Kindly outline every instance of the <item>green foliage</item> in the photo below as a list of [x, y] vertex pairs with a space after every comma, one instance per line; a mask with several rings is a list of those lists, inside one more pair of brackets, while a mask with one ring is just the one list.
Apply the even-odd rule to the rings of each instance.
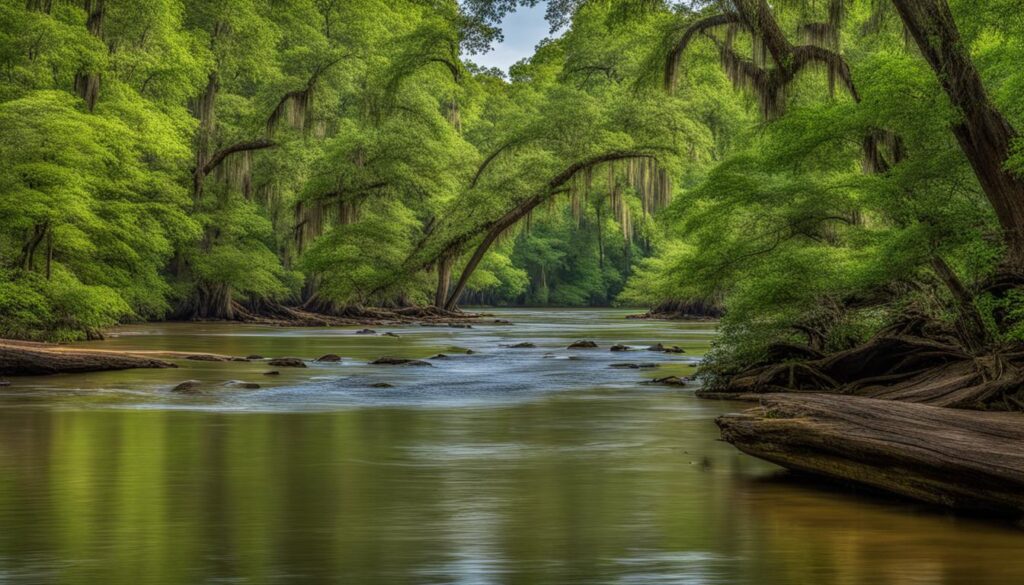
[[[722, 66], [723, 30], [695, 37], [682, 59], [673, 94], [662, 91], [666, 55], [688, 25], [722, 10], [722, 3], [633, 0], [618, 2], [549, 1], [548, 18], [559, 33], [504, 75], [468, 62], [501, 36], [497, 26], [506, 13], [535, 0], [369, 0], [365, 2], [238, 0], [155, 0], [103, 3], [103, 19], [91, 19], [80, 3], [1, 0], [0, 10], [0, 261], [0, 336], [77, 339], [124, 320], [229, 316], [232, 304], [254, 307], [319, 300], [333, 306], [434, 302], [437, 267], [451, 263], [455, 279], [500, 219], [513, 217], [467, 281], [469, 302], [573, 305], [656, 304], [669, 299], [719, 305], [728, 311], [710, 371], [756, 360], [780, 338], [839, 349], [869, 336], [899, 312], [920, 311], [947, 323], [956, 319], [949, 285], [940, 281], [932, 262], [941, 257], [972, 290], [996, 273], [1003, 254], [993, 212], [949, 127], [961, 121], [937, 78], [917, 52], [907, 50], [896, 15], [867, 0], [851, 2], [835, 41], [858, 92], [830, 94], [829, 67], [805, 68], [787, 85], [777, 119], [762, 123], [757, 84]], [[965, 42], [996, 104], [1013, 124], [1024, 124], [1024, 28], [1013, 0], [978, 3], [950, 2]], [[997, 338], [1020, 340], [1024, 298], [981, 295], [976, 303]], [[819, 3], [781, 2], [776, 14], [787, 33], [826, 16]], [[865, 173], [861, 164], [868, 135], [878, 136], [891, 163], [884, 173]], [[755, 66], [755, 42], [741, 34], [728, 45]], [[1005, 165], [1024, 175], [1023, 142]]]

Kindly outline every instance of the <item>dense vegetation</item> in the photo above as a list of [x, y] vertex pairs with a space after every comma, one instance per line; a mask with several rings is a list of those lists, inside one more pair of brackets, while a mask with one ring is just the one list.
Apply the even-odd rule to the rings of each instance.
[[1015, 369], [1013, 344], [1024, 339], [1024, 156], [1015, 128], [1024, 122], [1024, 16], [1015, 0], [885, 0], [668, 2], [663, 0], [557, 0], [548, 3], [549, 19], [560, 34], [506, 74], [471, 63], [502, 34], [495, 26], [508, 11], [536, 0], [229, 0], [77, 0], [4, 0], [0, 6], [0, 207], [0, 335], [33, 338], [76, 338], [128, 319], [253, 318], [295, 309], [343, 315], [367, 306], [429, 306], [449, 311], [466, 302], [576, 305], [673, 302], [725, 308], [723, 338], [706, 372], [730, 375], [753, 363], [851, 350], [884, 332], [912, 335], [999, 363], [978, 375], [994, 380]]

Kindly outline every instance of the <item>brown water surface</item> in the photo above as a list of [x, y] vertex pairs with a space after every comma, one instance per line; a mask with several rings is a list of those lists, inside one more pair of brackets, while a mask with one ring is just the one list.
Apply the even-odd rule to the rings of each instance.
[[[713, 417], [746, 405], [697, 400], [691, 390], [639, 384], [647, 377], [689, 373], [714, 336], [713, 324], [626, 321], [623, 311], [523, 311], [501, 311], [514, 325], [477, 325], [472, 329], [393, 327], [399, 338], [355, 335], [354, 329], [279, 329], [243, 326], [158, 324], [128, 327], [92, 347], [157, 349], [314, 358], [329, 352], [346, 358], [339, 364], [313, 364], [307, 369], [270, 368], [264, 363], [180, 362], [179, 369], [17, 379], [0, 393], [0, 584], [350, 583], [355, 584], [449, 583], [470, 585], [564, 583], [651, 584], [1024, 584], [1024, 534], [994, 523], [952, 517], [918, 505], [798, 482], [718, 441]], [[369, 366], [365, 363], [383, 355], [424, 358], [442, 351], [451, 356], [429, 368]], [[687, 355], [606, 351], [611, 342], [643, 346], [656, 342], [683, 345]], [[200, 396], [175, 396], [168, 389], [188, 378], [203, 383]], [[601, 350], [566, 350], [568, 342], [581, 338], [598, 340]], [[610, 369], [617, 362], [654, 362], [655, 370]], [[259, 382], [261, 389], [240, 389], [231, 380]], [[536, 349], [502, 348], [521, 341], [535, 342]]]

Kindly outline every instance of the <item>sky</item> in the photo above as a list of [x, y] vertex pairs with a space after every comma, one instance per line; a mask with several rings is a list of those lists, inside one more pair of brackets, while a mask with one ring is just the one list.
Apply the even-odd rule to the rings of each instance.
[[494, 46], [493, 50], [483, 55], [470, 55], [467, 59], [479, 65], [487, 67], [497, 67], [507, 72], [509, 67], [519, 61], [532, 55], [537, 44], [544, 38], [549, 36], [549, 25], [544, 18], [546, 3], [541, 3], [532, 8], [521, 8], [505, 17], [501, 25], [504, 36], [504, 42]]

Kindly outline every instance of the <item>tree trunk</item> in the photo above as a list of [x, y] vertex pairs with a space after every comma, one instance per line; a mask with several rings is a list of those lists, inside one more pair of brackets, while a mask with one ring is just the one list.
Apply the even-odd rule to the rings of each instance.
[[962, 40], [946, 0], [892, 0], [905, 26], [915, 40], [921, 52], [934, 71], [948, 96], [963, 117], [952, 129], [999, 220], [1007, 248], [1007, 265], [1013, 271], [1024, 271], [1024, 180], [1004, 168], [1017, 133], [988, 97], [981, 78]]
[[438, 284], [433, 305], [439, 309], [445, 309], [451, 282], [451, 278], [453, 259], [446, 256], [438, 260], [437, 266], [438, 276]]
[[32, 233], [22, 248], [22, 255], [18, 265], [24, 270], [29, 271], [34, 270], [34, 258], [39, 245], [49, 232], [49, 221], [44, 223], [34, 225]]
[[974, 303], [973, 297], [965, 287], [950, 266], [940, 256], [932, 256], [931, 264], [934, 271], [946, 286], [952, 295], [957, 313], [957, 328], [959, 336], [967, 348], [976, 353], [985, 345], [988, 335], [981, 316]]
[[[74, 84], [76, 94], [84, 100], [89, 111], [93, 111], [99, 96], [100, 86], [100, 77], [98, 72], [80, 71], [75, 76]], [[102, 39], [102, 27], [105, 14], [105, 0], [85, 0], [84, 6], [87, 16], [86, 26], [91, 35]]]
[[470, 277], [493, 244], [500, 236], [506, 230], [514, 225], [542, 203], [564, 191], [562, 187], [580, 171], [603, 163], [632, 158], [655, 158], [652, 154], [641, 151], [617, 151], [596, 156], [592, 158], [572, 164], [550, 180], [544, 190], [524, 200], [495, 221], [490, 223], [484, 239], [474, 252], [444, 306], [445, 310], [454, 311]]
[[46, 279], [50, 280], [52, 276], [53, 245], [53, 234], [52, 230], [47, 230], [47, 250], [45, 270]]

